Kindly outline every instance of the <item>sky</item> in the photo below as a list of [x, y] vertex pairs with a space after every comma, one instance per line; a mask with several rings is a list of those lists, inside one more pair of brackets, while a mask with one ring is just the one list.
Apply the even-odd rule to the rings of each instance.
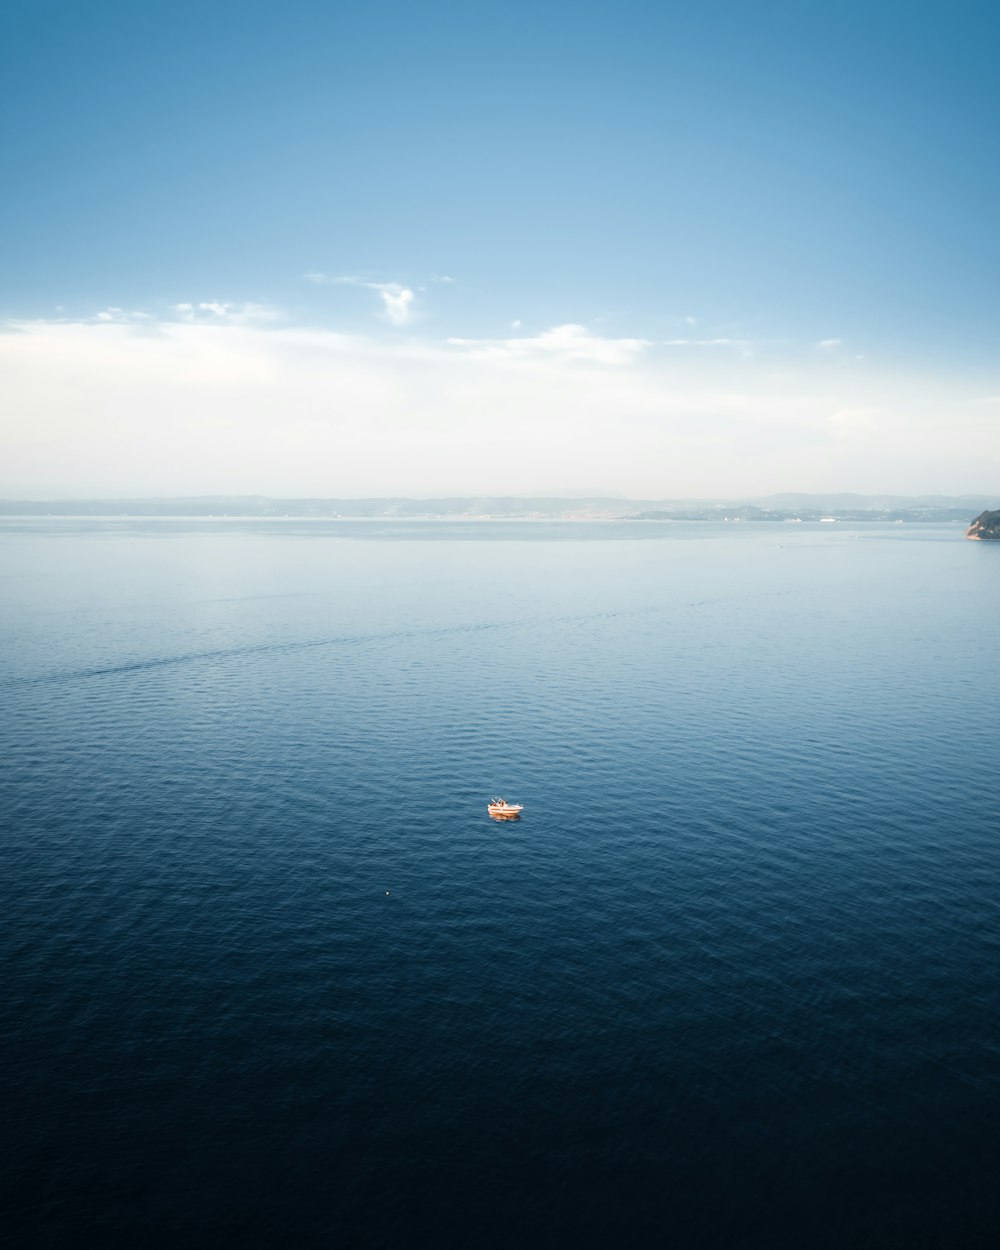
[[644, 498], [759, 495], [781, 490], [960, 494], [1000, 492], [1000, 76], [994, 71], [1000, 16], [996, 4], [741, 2], [571, 3], [229, 3], [8, 0], [0, 12], [0, 496], [42, 498], [238, 493], [339, 496], [609, 492]]

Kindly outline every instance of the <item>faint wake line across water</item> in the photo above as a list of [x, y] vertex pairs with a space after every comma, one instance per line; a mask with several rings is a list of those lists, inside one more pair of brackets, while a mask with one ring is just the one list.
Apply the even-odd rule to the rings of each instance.
[[481, 632], [511, 628], [532, 628], [648, 614], [659, 610], [653, 607], [628, 611], [617, 611], [536, 619], [474, 623], [457, 626], [341, 636], [282, 643], [264, 643], [238, 647], [189, 652], [174, 656], [157, 657], [120, 664], [15, 678], [3, 684], [6, 688], [82, 680], [87, 678], [119, 675], [206, 660], [236, 659], [263, 654], [288, 654], [322, 647], [362, 645], [368, 643]]
[[[207, 660], [237, 659], [266, 654], [290, 654], [325, 647], [363, 645], [367, 643], [390, 642], [423, 637], [429, 638], [507, 629], [526, 629], [664, 614], [665, 609], [654, 604], [639, 608], [531, 619], [472, 623], [456, 626], [340, 636], [281, 643], [269, 642], [238, 647], [211, 649], [133, 661], [126, 663], [14, 678], [0, 684], [0, 689], [60, 683], [99, 677], [120, 675]], [[732, 595], [674, 605], [675, 609], [707, 607], [731, 600]]]

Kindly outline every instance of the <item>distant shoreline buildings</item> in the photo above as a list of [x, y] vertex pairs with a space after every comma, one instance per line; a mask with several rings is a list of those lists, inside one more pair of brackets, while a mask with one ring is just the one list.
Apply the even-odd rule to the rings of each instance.
[[954, 522], [969, 525], [975, 515], [988, 512], [994, 501], [984, 496], [915, 496], [809, 495], [781, 494], [762, 499], [662, 500], [635, 500], [607, 497], [443, 497], [423, 499], [392, 497], [354, 499], [332, 498], [279, 498], [263, 496], [211, 496], [57, 500], [0, 500], [0, 517], [151, 517], [373, 520], [496, 520], [665, 522], [686, 521], [799, 523], [804, 522]]

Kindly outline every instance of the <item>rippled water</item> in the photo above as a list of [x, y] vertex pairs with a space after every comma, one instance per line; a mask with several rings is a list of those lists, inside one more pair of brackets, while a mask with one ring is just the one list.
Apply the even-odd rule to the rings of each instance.
[[[998, 800], [1000, 549], [962, 541], [959, 527], [40, 521], [0, 525], [3, 870], [3, 1078], [8, 1096], [6, 1233], [17, 1245], [414, 1247], [976, 1247], [996, 1244], [1000, 1050], [1000, 804]], [[484, 804], [495, 793], [526, 805], [521, 822], [490, 823]]]

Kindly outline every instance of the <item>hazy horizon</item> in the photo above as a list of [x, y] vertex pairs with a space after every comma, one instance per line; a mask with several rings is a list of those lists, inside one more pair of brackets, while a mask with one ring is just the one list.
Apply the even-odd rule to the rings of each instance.
[[4, 496], [239, 494], [355, 496], [578, 493], [573, 482], [604, 480], [601, 492], [641, 498], [767, 495], [781, 490], [987, 494], [1000, 466], [996, 419], [1000, 404], [980, 383], [898, 376], [827, 347], [676, 346], [604, 336], [571, 326], [495, 341], [369, 337], [213, 312], [197, 317], [19, 321], [0, 336], [4, 365], [0, 390], [9, 429], [0, 489]]
[[145, 494], [130, 492], [112, 495], [84, 494], [0, 496], [0, 503], [57, 503], [78, 502], [95, 503], [258, 499], [288, 502], [327, 501], [359, 502], [364, 501], [448, 502], [481, 500], [528, 501], [546, 500], [557, 502], [603, 501], [625, 504], [652, 503], [690, 504], [694, 505], [755, 504], [779, 501], [807, 501], [842, 500], [955, 503], [972, 502], [989, 506], [989, 500], [1000, 499], [999, 491], [965, 492], [956, 494], [934, 491], [916, 494], [891, 491], [864, 491], [833, 490], [816, 492], [785, 490], [759, 494], [731, 494], [636, 496], [610, 491], [564, 491], [542, 490], [528, 493], [476, 492], [467, 490], [438, 494], [381, 493], [275, 495], [259, 491], [232, 493], [209, 491], [197, 494], [179, 493]]

